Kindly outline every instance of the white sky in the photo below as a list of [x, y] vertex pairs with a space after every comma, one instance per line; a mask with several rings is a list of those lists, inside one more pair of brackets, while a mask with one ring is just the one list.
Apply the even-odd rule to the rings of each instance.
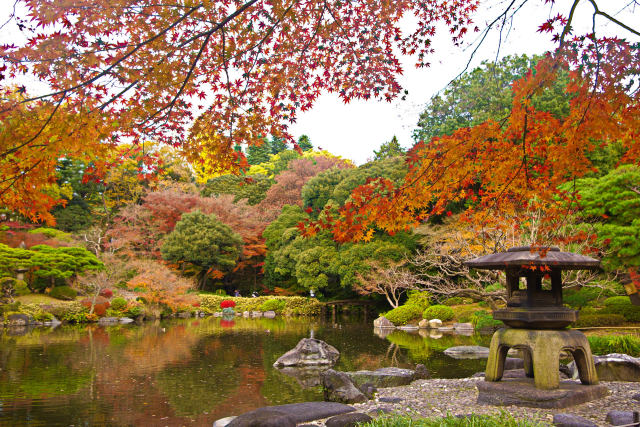
[[[463, 70], [471, 55], [472, 48], [457, 48], [452, 45], [447, 29], [443, 27], [434, 41], [435, 52], [428, 60], [432, 64], [430, 68], [416, 69], [410, 57], [401, 57], [404, 70], [399, 82], [409, 93], [405, 100], [398, 99], [390, 103], [375, 100], [359, 101], [343, 104], [335, 94], [322, 95], [311, 110], [299, 114], [297, 122], [290, 127], [295, 138], [307, 133], [314, 146], [352, 160], [357, 164], [362, 164], [373, 157], [373, 150], [396, 135], [402, 147], [409, 148], [413, 143], [411, 136], [421, 112], [431, 96], [442, 90], [449, 82]], [[567, 0], [557, 0], [553, 9], [541, 0], [529, 0], [517, 14], [515, 19], [507, 25], [498, 57], [513, 54], [539, 54], [554, 48], [549, 35], [537, 33], [538, 26], [551, 16], [560, 13], [567, 15], [571, 2]], [[483, 0], [481, 9], [476, 16], [475, 23], [481, 29], [497, 17], [511, 0]], [[484, 41], [471, 63], [469, 70], [479, 65], [482, 60], [495, 60], [498, 46], [498, 31], [493, 31]], [[633, 12], [618, 13], [630, 0], [606, 0], [599, 6], [628, 24], [634, 24]], [[590, 15], [592, 8], [586, 1], [579, 7], [574, 22], [584, 24], [576, 29], [577, 34], [587, 32], [591, 22]], [[21, 35], [12, 23], [0, 31], [0, 42], [5, 42]], [[9, 5], [13, 5], [13, 0], [0, 0], [0, 25], [4, 22], [11, 12]], [[624, 31], [608, 23], [603, 30], [624, 37]], [[469, 34], [466, 39], [470, 44], [478, 34]], [[410, 29], [413, 22], [409, 19], [403, 25]], [[517, 0], [516, 6], [524, 0]]]

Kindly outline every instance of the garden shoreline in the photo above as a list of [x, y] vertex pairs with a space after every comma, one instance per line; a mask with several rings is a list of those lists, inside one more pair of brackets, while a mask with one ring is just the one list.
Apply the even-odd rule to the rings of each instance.
[[[613, 410], [622, 411], [633, 411], [638, 409], [639, 401], [634, 399], [640, 391], [640, 384], [633, 382], [600, 382], [608, 388], [610, 393], [607, 397], [571, 407], [560, 409], [545, 409], [514, 406], [492, 406], [477, 403], [478, 390], [475, 385], [484, 378], [464, 378], [460, 379], [431, 379], [417, 380], [408, 385], [379, 389], [374, 399], [365, 402], [351, 405], [358, 411], [374, 417], [384, 413], [424, 418], [452, 415], [466, 416], [471, 414], [482, 415], [498, 415], [504, 410], [518, 420], [536, 421], [548, 425], [553, 425], [553, 414], [565, 413], [577, 415], [593, 422], [598, 425], [610, 425], [605, 419], [608, 412]], [[315, 422], [316, 425], [324, 426], [324, 420]]]

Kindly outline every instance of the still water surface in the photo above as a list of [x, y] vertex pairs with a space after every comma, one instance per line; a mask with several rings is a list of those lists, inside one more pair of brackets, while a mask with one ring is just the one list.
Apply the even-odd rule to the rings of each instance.
[[310, 378], [296, 378], [271, 366], [278, 357], [295, 346], [300, 339], [312, 335], [333, 345], [341, 352], [337, 370], [375, 369], [386, 366], [414, 367], [416, 363], [424, 363], [433, 376], [443, 378], [463, 377], [484, 369], [485, 360], [456, 360], [443, 355], [442, 350], [455, 345], [488, 345], [490, 336], [445, 336], [437, 339], [395, 330], [384, 338], [375, 334], [369, 322], [345, 321], [337, 325], [316, 319], [239, 319], [228, 321], [212, 317], [203, 319], [173, 320], [138, 325], [96, 326], [65, 326], [24, 330], [0, 329], [0, 426], [7, 426], [111, 426], [157, 426], [208, 425], [220, 418], [241, 413], [262, 406], [316, 400], [322, 400], [322, 391]]

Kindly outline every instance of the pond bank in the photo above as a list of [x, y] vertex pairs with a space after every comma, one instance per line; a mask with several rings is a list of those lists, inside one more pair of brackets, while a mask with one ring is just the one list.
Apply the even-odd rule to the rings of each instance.
[[358, 411], [372, 415], [379, 411], [415, 417], [440, 417], [448, 414], [455, 415], [494, 415], [507, 410], [515, 419], [532, 420], [552, 424], [554, 414], [563, 413], [574, 414], [590, 420], [599, 425], [610, 425], [604, 420], [610, 410], [631, 411], [638, 409], [638, 401], [633, 398], [638, 392], [638, 383], [630, 382], [601, 382], [610, 390], [610, 395], [605, 398], [563, 409], [544, 409], [510, 406], [505, 407], [481, 405], [476, 403], [478, 392], [476, 387], [477, 381], [485, 381], [481, 378], [465, 378], [461, 379], [438, 379], [418, 380], [406, 386], [379, 389], [375, 399], [359, 404], [354, 404]]

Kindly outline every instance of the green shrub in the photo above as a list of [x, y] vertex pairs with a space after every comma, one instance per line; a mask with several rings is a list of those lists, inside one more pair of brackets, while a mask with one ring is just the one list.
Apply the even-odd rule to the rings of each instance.
[[458, 306], [453, 308], [454, 312], [454, 319], [459, 322], [465, 323], [470, 322], [473, 314], [479, 310], [476, 306], [462, 306]]
[[640, 337], [632, 335], [617, 335], [613, 336], [593, 336], [587, 337], [593, 354], [601, 355], [613, 353], [624, 353], [635, 357], [640, 356]]
[[588, 314], [586, 315], [580, 315], [577, 322], [573, 323], [575, 327], [589, 327], [612, 326], [617, 326], [625, 323], [625, 317], [619, 314]]
[[605, 307], [600, 312], [603, 314], [621, 314], [628, 322], [640, 322], [640, 306], [633, 306], [628, 296], [616, 296], [605, 299], [604, 302]]
[[430, 299], [431, 295], [426, 291], [410, 290], [408, 293], [408, 298], [404, 305], [413, 305], [419, 307], [422, 311], [430, 306]]
[[260, 311], [273, 311], [277, 313], [281, 313], [283, 309], [284, 309], [286, 305], [286, 300], [270, 299], [261, 304], [260, 309]]
[[128, 307], [124, 313], [127, 317], [135, 318], [143, 314], [144, 313], [144, 309], [142, 305], [132, 305]]
[[228, 296], [228, 295], [224, 289], [218, 289], [214, 291], [213, 294], [221, 296]]
[[570, 306], [579, 309], [588, 305], [592, 305], [604, 297], [610, 297], [614, 295], [613, 291], [606, 289], [590, 286], [592, 287], [582, 287], [580, 290], [570, 289], [565, 290], [563, 296], [563, 301]]
[[236, 304], [235, 310], [239, 312], [248, 311], [260, 311], [260, 307], [268, 300], [280, 300], [285, 301], [285, 305], [282, 311], [283, 316], [311, 316], [320, 315], [322, 304], [314, 298], [310, 298], [297, 296], [291, 297], [277, 296], [279, 297], [267, 296], [260, 296], [255, 298], [249, 297], [230, 297], [208, 294], [200, 294], [200, 308], [204, 311], [211, 313], [220, 311], [220, 302], [226, 299], [233, 300]]
[[474, 330], [493, 329], [503, 326], [505, 324], [501, 321], [497, 320], [493, 318], [492, 314], [483, 310], [481, 310], [474, 313], [471, 317], [471, 322], [474, 326]]
[[121, 297], [116, 297], [111, 300], [111, 308], [114, 310], [119, 311], [123, 311], [127, 306], [127, 300]]
[[40, 227], [28, 231], [28, 233], [33, 234], [42, 234], [51, 239], [55, 239], [60, 241], [71, 242], [72, 238], [71, 234], [57, 229], [44, 227]]
[[362, 427], [541, 427], [547, 424], [528, 419], [524, 420], [517, 420], [510, 414], [506, 412], [501, 412], [500, 414], [492, 415], [477, 415], [473, 414], [461, 418], [453, 415], [447, 415], [446, 417], [414, 418], [408, 416], [392, 415], [379, 417], [367, 423], [359, 424]]
[[581, 316], [586, 315], [599, 314], [599, 312], [600, 310], [594, 307], [584, 307], [579, 310], [579, 315]]
[[14, 293], [16, 296], [20, 296], [27, 295], [31, 294], [31, 291], [25, 281], [15, 279], [14, 284]]
[[403, 305], [395, 308], [383, 315], [385, 317], [395, 325], [404, 325], [411, 321], [420, 319], [423, 311], [419, 306], [415, 305]]
[[57, 286], [52, 288], [49, 295], [53, 298], [70, 301], [75, 300], [77, 296], [77, 291], [69, 286]]
[[501, 283], [497, 282], [491, 284], [486, 286], [484, 289], [487, 292], [492, 292], [502, 290], [506, 289], [505, 288]]
[[450, 306], [459, 305], [463, 304], [463, 298], [461, 297], [450, 297], [452, 298], [448, 298], [442, 303], [445, 305]]
[[452, 308], [448, 306], [442, 305], [434, 305], [425, 309], [422, 315], [423, 318], [428, 320], [435, 319], [439, 319], [444, 322], [450, 320], [454, 318], [454, 312]]
[[79, 302], [73, 302], [69, 303], [52, 307], [49, 311], [56, 316], [59, 320], [71, 323], [81, 323], [89, 321], [89, 309], [84, 306]]

